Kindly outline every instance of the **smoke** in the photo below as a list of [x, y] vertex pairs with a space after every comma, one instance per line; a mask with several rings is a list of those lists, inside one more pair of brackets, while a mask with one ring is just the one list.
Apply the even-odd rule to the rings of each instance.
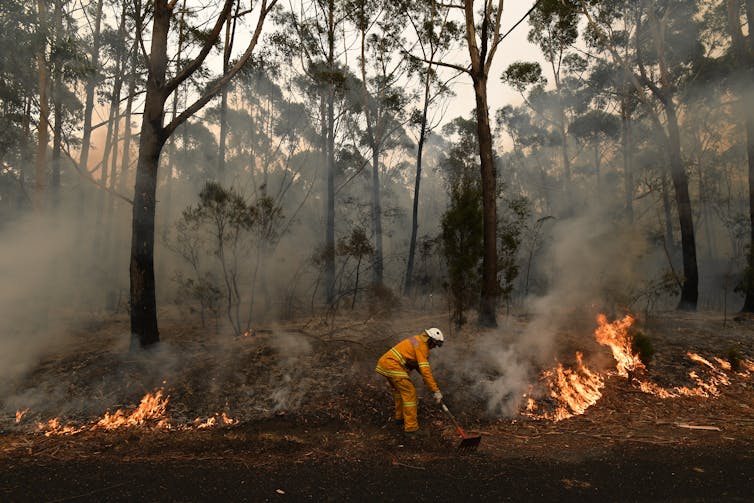
[[74, 243], [74, 233], [57, 219], [33, 216], [18, 220], [4, 229], [0, 254], [0, 276], [3, 280], [0, 290], [0, 393], [5, 395], [11, 384], [40, 359], [42, 355], [61, 344], [66, 327], [56, 319], [60, 300], [73, 293], [69, 287], [70, 263], [66, 260]]
[[277, 366], [271, 374], [270, 385], [270, 399], [273, 412], [297, 409], [313, 386], [314, 382], [311, 378], [311, 363], [304, 360], [313, 351], [309, 340], [302, 336], [290, 333], [279, 333], [270, 339], [270, 343], [277, 356]]
[[626, 295], [637, 282], [641, 281], [641, 271], [637, 266], [646, 251], [646, 243], [642, 236], [629, 228], [612, 223], [598, 212], [593, 211], [585, 215], [557, 222], [552, 226], [550, 244], [541, 259], [548, 271], [549, 287], [546, 294], [526, 299], [526, 310], [532, 318], [519, 328], [509, 323], [475, 343], [475, 359], [481, 363], [483, 374], [476, 379], [481, 395], [485, 397], [490, 413], [512, 414], [518, 409], [525, 395], [529, 394], [542, 368], [553, 366], [558, 352], [557, 337], [564, 333], [574, 336], [579, 347], [587, 347], [593, 340], [596, 312], [615, 314], [628, 305]]

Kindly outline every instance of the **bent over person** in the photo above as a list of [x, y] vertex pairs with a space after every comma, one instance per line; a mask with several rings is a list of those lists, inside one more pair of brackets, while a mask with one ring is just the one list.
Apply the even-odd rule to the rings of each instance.
[[405, 339], [386, 352], [377, 362], [376, 372], [386, 377], [393, 390], [395, 405], [395, 419], [398, 424], [403, 423], [403, 428], [406, 433], [416, 432], [419, 428], [417, 413], [417, 401], [416, 390], [409, 376], [409, 370], [419, 370], [425, 384], [433, 394], [435, 401], [439, 404], [442, 399], [442, 395], [433, 377], [428, 360], [429, 350], [433, 348], [442, 346], [444, 339], [442, 332], [437, 328], [428, 328], [421, 334]]

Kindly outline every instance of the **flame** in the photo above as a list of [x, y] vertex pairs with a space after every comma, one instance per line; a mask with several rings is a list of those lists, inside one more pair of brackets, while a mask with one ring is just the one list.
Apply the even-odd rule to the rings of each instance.
[[622, 319], [609, 324], [604, 313], [597, 316], [598, 327], [594, 334], [596, 341], [602, 345], [609, 346], [616, 361], [616, 370], [619, 376], [627, 377], [629, 373], [635, 370], [645, 368], [638, 355], [633, 353], [632, 346], [633, 341], [628, 331], [633, 324], [635, 320], [632, 316], [627, 315]]
[[602, 395], [601, 389], [604, 385], [604, 379], [599, 375], [593, 372], [583, 364], [583, 355], [578, 351], [576, 355], [577, 365], [576, 369], [564, 368], [561, 363], [553, 370], [544, 372], [544, 377], [550, 386], [550, 395], [558, 405], [554, 413], [544, 413], [543, 417], [557, 421], [579, 414], [583, 414], [586, 409], [598, 401]]
[[[632, 376], [632, 383], [645, 393], [664, 399], [683, 397], [717, 397], [720, 393], [720, 388], [731, 384], [730, 378], [725, 372], [733, 372], [730, 362], [717, 357], [709, 359], [692, 352], [687, 352], [687, 357], [702, 367], [688, 372], [696, 387], [680, 386], [665, 388], [649, 381], [634, 376], [635, 371], [645, 370], [646, 367], [632, 348], [633, 341], [629, 331], [635, 320], [632, 316], [628, 315], [609, 324], [604, 314], [598, 314], [597, 319], [598, 326], [594, 333], [595, 340], [600, 344], [610, 348], [616, 364], [615, 369], [601, 374], [594, 372], [583, 363], [583, 358], [580, 352], [576, 353], [576, 369], [565, 368], [559, 363], [556, 368], [542, 372], [542, 379], [549, 387], [549, 395], [555, 406], [555, 412], [537, 412], [541, 408], [533, 398], [529, 397], [523, 414], [540, 419], [551, 419], [557, 421], [581, 414], [600, 399], [606, 378], [613, 374], [623, 377]], [[754, 371], [754, 362], [744, 359], [740, 364], [745, 370], [737, 374], [748, 377]]]
[[85, 429], [84, 427], [77, 427], [69, 425], [62, 426], [59, 418], [54, 418], [44, 422], [38, 423], [38, 429], [45, 432], [44, 434], [48, 437], [54, 435], [73, 435]]
[[[137, 427], [149, 425], [157, 429], [171, 430], [175, 428], [167, 415], [168, 396], [163, 396], [163, 389], [161, 388], [152, 393], [147, 393], [141, 400], [139, 405], [130, 413], [118, 408], [113, 414], [106, 412], [102, 418], [88, 425], [79, 426], [69, 425], [62, 425], [60, 418], [54, 418], [47, 421], [38, 423], [38, 430], [44, 431], [46, 436], [59, 435], [72, 435], [87, 430], [92, 431], [100, 429], [110, 431], [122, 428]], [[238, 424], [240, 420], [229, 417], [225, 411], [209, 417], [203, 422], [200, 417], [193, 421], [193, 428], [204, 429], [222, 425], [226, 426]], [[28, 410], [16, 412], [17, 423]], [[179, 429], [191, 429], [192, 425], [187, 426], [178, 426]]]
[[134, 411], [127, 415], [122, 409], [118, 409], [114, 414], [106, 413], [92, 428], [92, 430], [100, 428], [111, 430], [123, 427], [136, 426], [142, 425], [149, 421], [156, 421], [156, 427], [170, 429], [170, 424], [166, 416], [166, 409], [168, 402], [168, 397], [162, 398], [163, 389], [159, 389], [154, 393], [147, 393], [141, 400], [140, 404]]
[[219, 425], [230, 425], [237, 424], [239, 421], [236, 419], [230, 418], [224, 411], [220, 414], [216, 413], [214, 414], [216, 415], [208, 417], [206, 421], [202, 422], [200, 417], [196, 418], [194, 421], [197, 429], [205, 429], [213, 427]]
[[30, 409], [26, 408], [22, 410], [17, 410], [15, 414], [15, 423], [18, 424], [20, 423], [23, 417], [29, 410]]

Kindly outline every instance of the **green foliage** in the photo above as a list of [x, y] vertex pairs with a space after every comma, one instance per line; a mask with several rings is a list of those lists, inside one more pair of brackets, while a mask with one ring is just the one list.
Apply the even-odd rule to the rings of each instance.
[[519, 196], [508, 201], [505, 209], [498, 214], [498, 236], [499, 240], [498, 253], [498, 274], [500, 278], [500, 299], [509, 304], [513, 292], [515, 280], [518, 276], [520, 267], [518, 257], [524, 231], [528, 220], [531, 215], [530, 201], [525, 197]]
[[501, 77], [502, 82], [511, 86], [519, 92], [523, 93], [528, 87], [533, 85], [544, 86], [547, 84], [547, 80], [544, 76], [539, 62], [515, 62], [508, 66]]
[[[239, 307], [245, 297], [241, 285], [247, 283], [251, 284], [250, 302], [253, 302], [253, 289], [256, 279], [256, 271], [261, 260], [265, 246], [271, 245], [279, 239], [279, 225], [283, 217], [282, 210], [265, 194], [250, 203], [232, 188], [228, 189], [216, 182], [206, 182], [199, 193], [199, 201], [196, 206], [190, 206], [183, 211], [182, 218], [176, 225], [177, 235], [173, 249], [192, 267], [192, 277], [188, 278], [179, 275], [176, 280], [189, 297], [199, 301], [203, 311], [215, 309], [220, 290], [223, 291], [227, 316], [237, 335], [243, 331]], [[207, 246], [215, 260], [206, 260]], [[249, 267], [253, 255], [256, 259], [255, 266]], [[250, 323], [250, 312], [247, 327]]]
[[481, 200], [481, 190], [467, 179], [451, 190], [450, 207], [442, 217], [442, 234], [443, 250], [448, 269], [449, 291], [452, 302], [454, 322], [460, 326], [465, 322], [464, 311], [478, 302], [480, 289], [480, 262], [483, 255], [483, 224]]

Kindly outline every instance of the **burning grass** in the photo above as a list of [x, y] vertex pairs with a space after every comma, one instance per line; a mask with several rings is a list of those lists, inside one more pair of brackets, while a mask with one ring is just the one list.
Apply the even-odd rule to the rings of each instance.
[[[141, 400], [139, 405], [129, 412], [118, 408], [114, 413], [106, 412], [100, 419], [84, 424], [63, 424], [60, 418], [56, 417], [37, 424], [38, 431], [43, 432], [45, 436], [72, 435], [86, 431], [104, 430], [109, 431], [127, 428], [143, 428], [155, 430], [179, 430], [204, 429], [237, 424], [239, 420], [229, 417], [225, 411], [218, 413], [206, 418], [198, 417], [189, 424], [176, 424], [171, 421], [167, 413], [169, 397], [164, 394], [164, 390], [161, 388], [152, 393], [147, 393]], [[16, 413], [17, 421], [19, 424], [27, 409]]]
[[598, 314], [594, 336], [597, 343], [610, 348], [616, 367], [601, 371], [593, 370], [584, 364], [582, 352], [576, 352], [576, 365], [572, 368], [565, 368], [560, 362], [554, 369], [542, 371], [541, 380], [549, 390], [547, 404], [542, 404], [529, 397], [523, 414], [533, 418], [559, 421], [582, 414], [602, 397], [602, 390], [607, 380], [615, 377], [628, 379], [631, 385], [643, 392], [664, 399], [687, 397], [709, 398], [719, 396], [720, 388], [730, 385], [733, 378], [747, 378], [751, 376], [754, 362], [746, 359], [738, 363], [746, 370], [734, 372], [731, 363], [719, 357], [706, 358], [690, 350], [685, 355], [698, 366], [687, 373], [694, 386], [683, 386], [663, 387], [645, 378], [647, 368], [634, 348], [631, 331], [636, 319], [629, 315], [609, 323], [605, 314]]
[[[140, 358], [104, 344], [123, 336], [121, 331], [86, 333], [88, 343], [43, 362], [19, 387], [27, 391], [19, 393], [0, 428], [0, 453], [49, 452], [74, 456], [101, 451], [135, 456], [217, 456], [238, 455], [252, 443], [267, 455], [308, 459], [318, 456], [369, 456], [376, 449], [388, 449], [393, 456], [402, 449], [390, 429], [392, 401], [384, 382], [373, 371], [375, 359], [391, 344], [437, 318], [430, 313], [411, 314], [399, 319], [354, 323], [352, 318], [335, 324], [280, 327], [254, 335], [217, 342], [208, 339], [200, 329], [190, 329], [182, 322], [164, 328], [167, 351]], [[586, 436], [601, 446], [620, 438], [633, 442], [667, 443], [728, 438], [754, 438], [754, 424], [745, 421], [754, 413], [750, 379], [754, 371], [751, 347], [743, 343], [754, 337], [754, 326], [739, 325], [726, 332], [719, 329], [719, 319], [687, 318], [672, 314], [641, 325], [650, 334], [657, 353], [649, 369], [632, 349], [631, 337], [636, 329], [633, 318], [625, 317], [610, 322], [604, 316], [582, 333], [595, 339], [589, 345], [572, 343], [561, 361], [541, 373], [540, 394], [530, 395], [529, 408], [512, 417], [485, 415], [485, 403], [453, 379], [455, 353], [444, 351], [432, 359], [435, 375], [464, 429], [483, 433], [482, 448], [528, 456], [538, 452], [549, 455], [557, 445], [567, 453]], [[442, 412], [434, 407], [419, 382], [421, 426], [433, 430], [434, 438], [428, 444], [443, 452], [457, 443], [457, 435]], [[448, 337], [460, 347], [473, 342], [476, 334], [471, 330]], [[737, 367], [721, 355], [733, 345], [740, 349]], [[720, 430], [693, 430], [675, 425], [716, 427]]]

